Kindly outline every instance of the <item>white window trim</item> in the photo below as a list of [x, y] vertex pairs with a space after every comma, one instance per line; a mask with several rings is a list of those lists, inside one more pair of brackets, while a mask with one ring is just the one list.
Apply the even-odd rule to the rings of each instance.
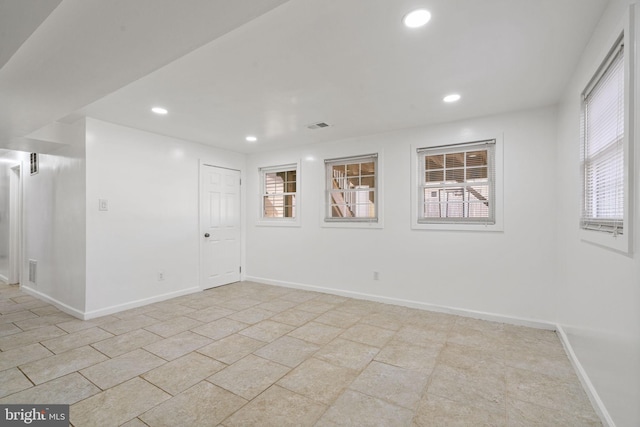
[[[634, 153], [630, 142], [635, 140], [634, 101], [635, 82], [633, 77], [635, 73], [635, 42], [634, 37], [629, 37], [636, 32], [632, 25], [632, 18], [640, 19], [640, 8], [637, 9], [631, 4], [620, 29], [606, 46], [607, 51], [601, 53], [599, 62], [582, 86], [586, 88], [604, 60], [608, 58], [607, 53], [620, 37], [620, 32], [623, 36], [623, 42], [625, 47], [624, 72], [624, 79], [625, 89], [624, 100], [625, 118], [623, 143], [624, 147], [624, 214], [623, 218], [624, 230], [623, 234], [618, 235], [592, 230], [584, 229], [578, 225], [580, 241], [593, 244], [629, 255], [632, 254], [633, 230], [633, 208], [634, 183], [631, 178], [633, 175]], [[578, 218], [581, 218], [582, 204], [582, 197], [580, 201]], [[582, 189], [583, 182], [581, 177], [580, 185]], [[582, 116], [582, 105], [579, 112]], [[580, 140], [580, 147], [582, 147], [582, 140]]]
[[321, 208], [320, 217], [320, 226], [326, 228], [345, 228], [368, 229], [380, 229], [384, 228], [384, 177], [383, 173], [384, 169], [384, 155], [382, 150], [370, 151], [366, 151], [341, 156], [336, 158], [355, 158], [372, 154], [377, 154], [377, 159], [376, 182], [377, 187], [376, 191], [377, 203], [377, 219], [352, 221], [340, 221], [336, 220], [326, 221], [326, 197], [327, 192], [326, 185], [326, 168], [323, 160], [322, 190], [320, 208]]
[[[299, 160], [298, 162], [279, 165], [271, 165], [257, 168], [258, 178], [257, 182], [259, 183], [257, 196], [258, 202], [258, 208], [256, 226], [263, 226], [290, 227], [299, 227], [301, 214], [301, 164]], [[296, 169], [296, 211], [295, 209], [296, 216], [293, 218], [266, 218], [263, 216], [264, 210], [263, 204], [264, 202], [263, 198], [264, 182], [265, 173], [275, 171], [292, 170]]]
[[[415, 230], [465, 231], [481, 231], [498, 232], [503, 231], [503, 185], [504, 163], [504, 153], [503, 134], [497, 134], [475, 137], [469, 141], [431, 141], [424, 144], [411, 146], [411, 228]], [[444, 145], [462, 144], [475, 141], [483, 141], [486, 140], [495, 140], [494, 164], [495, 176], [495, 190], [494, 210], [495, 221], [493, 224], [473, 223], [427, 223], [419, 222], [419, 193], [421, 178], [419, 175], [421, 155], [418, 154], [418, 150], [431, 147], [435, 148]]]

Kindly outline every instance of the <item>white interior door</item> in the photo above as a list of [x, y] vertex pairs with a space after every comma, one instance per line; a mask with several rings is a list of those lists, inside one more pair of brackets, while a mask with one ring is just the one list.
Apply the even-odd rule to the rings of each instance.
[[240, 281], [241, 254], [240, 203], [240, 171], [217, 167], [203, 164], [200, 171], [200, 287], [204, 289]]

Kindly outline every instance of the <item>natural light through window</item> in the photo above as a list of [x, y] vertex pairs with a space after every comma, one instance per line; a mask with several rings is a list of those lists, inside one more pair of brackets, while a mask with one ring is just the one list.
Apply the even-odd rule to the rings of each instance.
[[494, 164], [495, 140], [418, 149], [420, 183], [419, 188], [418, 223], [472, 223], [495, 224], [495, 191]]
[[624, 132], [625, 126], [624, 97], [624, 47], [621, 39], [583, 93], [582, 130], [582, 150], [583, 196], [581, 225], [583, 229], [600, 231], [618, 235], [624, 232], [624, 212], [625, 200], [624, 172], [625, 167], [624, 152]]
[[367, 221], [372, 222], [378, 219], [377, 198], [377, 154], [361, 156], [326, 160], [326, 208], [325, 221], [341, 221], [348, 222]]
[[262, 195], [261, 200], [262, 214], [262, 218], [268, 220], [276, 220], [281, 219], [288, 220], [295, 219], [297, 215], [297, 207], [298, 175], [297, 164], [265, 168], [260, 169], [262, 180]]

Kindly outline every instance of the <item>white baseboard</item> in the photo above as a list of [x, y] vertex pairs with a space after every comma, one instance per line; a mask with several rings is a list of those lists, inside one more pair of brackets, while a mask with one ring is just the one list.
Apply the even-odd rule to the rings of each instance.
[[80, 319], [83, 319], [84, 312], [59, 301], [43, 293], [36, 290], [25, 285], [21, 285], [20, 290], [30, 295], [45, 301], [55, 306], [59, 309], [64, 312]]
[[484, 320], [548, 330], [555, 330], [556, 325], [550, 322], [539, 320], [522, 318], [491, 313], [457, 308], [431, 304], [415, 301], [382, 296], [311, 285], [267, 279], [258, 277], [246, 276], [245, 280], [278, 286], [319, 292], [366, 300], [397, 305], [437, 312]]
[[161, 301], [201, 291], [201, 288], [197, 286], [181, 290], [167, 293], [137, 300], [125, 303], [90, 311], [84, 312], [81, 318], [87, 320], [111, 314]]
[[556, 324], [556, 332], [561, 342], [568, 357], [571, 362], [578, 377], [582, 385], [594, 408], [602, 421], [603, 425], [610, 427], [615, 427], [615, 424], [585, 370], [576, 355], [562, 325]]

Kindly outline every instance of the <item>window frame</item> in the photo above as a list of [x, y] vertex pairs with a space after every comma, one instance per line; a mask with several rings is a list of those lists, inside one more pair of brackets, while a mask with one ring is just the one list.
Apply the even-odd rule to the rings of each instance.
[[[360, 154], [324, 159], [323, 195], [321, 207], [322, 211], [321, 216], [321, 227], [344, 228], [383, 228], [383, 214], [384, 208], [382, 182], [383, 158], [382, 150], [376, 152], [365, 154]], [[350, 218], [340, 217], [334, 218], [330, 216], [331, 208], [331, 193], [329, 168], [334, 165], [354, 163], [359, 161], [363, 163], [369, 159], [374, 160], [375, 170], [374, 177], [375, 181], [374, 188], [366, 191], [373, 191], [376, 214], [376, 216], [371, 218], [356, 217]]]
[[[599, 246], [629, 255], [632, 253], [633, 231], [632, 209], [633, 205], [634, 184], [632, 179], [633, 173], [633, 153], [631, 141], [635, 139], [634, 128], [634, 98], [635, 84], [634, 80], [635, 66], [635, 41], [628, 35], [633, 33], [631, 26], [631, 15], [635, 8], [630, 8], [622, 27], [607, 45], [608, 49], [599, 56], [597, 65], [593, 67], [595, 71], [582, 86], [584, 90], [580, 93], [580, 137], [579, 146], [580, 188], [581, 193], [580, 197], [578, 221], [579, 237], [581, 241]], [[585, 180], [583, 154], [585, 141], [584, 136], [584, 96], [587, 91], [592, 89], [595, 80], [602, 75], [618, 49], [619, 43], [624, 45], [624, 109], [623, 162], [623, 232], [620, 234], [605, 232], [588, 228], [583, 228], [583, 208], [584, 204]]]
[[[286, 164], [266, 166], [258, 168], [259, 179], [258, 198], [258, 218], [257, 225], [262, 226], [281, 226], [296, 227], [300, 225], [301, 207], [301, 173], [300, 162]], [[264, 217], [264, 197], [267, 195], [265, 187], [266, 183], [266, 173], [283, 172], [293, 170], [296, 172], [296, 192], [283, 192], [282, 195], [291, 194], [295, 195], [295, 217]]]
[[[503, 135], [497, 133], [492, 135], [479, 135], [475, 138], [462, 142], [458, 141], [443, 144], [441, 140], [434, 144], [416, 145], [411, 146], [412, 165], [411, 170], [411, 228], [415, 230], [468, 231], [481, 231], [498, 232], [503, 231], [503, 162], [504, 156]], [[492, 221], [484, 221], [480, 219], [458, 218], [429, 219], [421, 216], [422, 202], [423, 197], [420, 192], [425, 188], [424, 181], [424, 160], [427, 150], [435, 152], [451, 148], [451, 152], [471, 151], [466, 148], [479, 147], [490, 140], [493, 145], [493, 182], [491, 186], [493, 191], [493, 216]]]

